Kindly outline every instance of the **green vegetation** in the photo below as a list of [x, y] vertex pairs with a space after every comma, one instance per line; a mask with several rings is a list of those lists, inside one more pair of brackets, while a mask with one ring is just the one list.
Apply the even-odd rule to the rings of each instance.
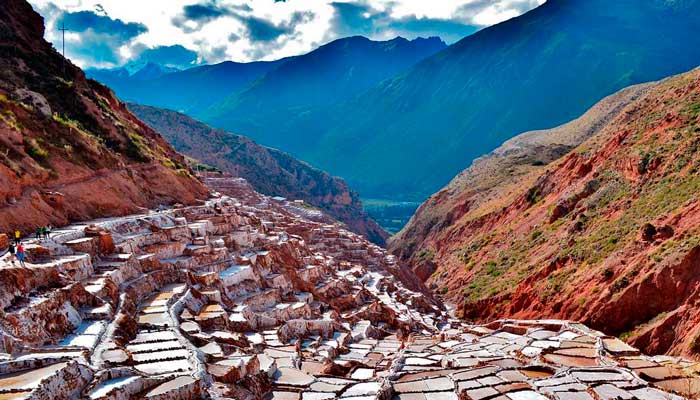
[[423, 249], [418, 253], [418, 257], [420, 261], [432, 261], [434, 258], [435, 254], [433, 250], [431, 249]]
[[650, 163], [654, 160], [655, 156], [654, 152], [645, 152], [641, 155], [638, 166], [638, 170], [640, 174], [645, 174], [648, 170]]
[[56, 113], [54, 113], [53, 116], [53, 120], [66, 127], [78, 130], [82, 130], [79, 122], [72, 119], [64, 115]]
[[44, 161], [48, 158], [49, 154], [46, 150], [41, 147], [39, 140], [34, 139], [30, 139], [25, 142], [25, 150], [30, 157], [39, 162]]
[[627, 331], [625, 332], [624, 332], [619, 335], [619, 339], [623, 341], [626, 341], [633, 336], [633, 331]]
[[542, 236], [543, 232], [540, 230], [536, 230], [532, 232], [530, 236], [530, 240], [534, 242], [535, 241]]
[[682, 112], [686, 115], [692, 117], [700, 115], [700, 100], [692, 102], [690, 102], [683, 108]]
[[190, 178], [191, 176], [190, 172], [187, 169], [181, 168], [177, 169], [176, 170], [176, 174], [179, 176], [187, 178]]
[[497, 277], [501, 275], [502, 275], [503, 271], [499, 269], [498, 265], [497, 265], [496, 261], [489, 261], [484, 265], [487, 275], [488, 275], [492, 277]]
[[476, 264], [476, 262], [474, 261], [470, 261], [467, 263], [465, 263], [465, 270], [467, 271], [471, 271], [474, 267]]
[[20, 132], [23, 130], [23, 127], [12, 110], [7, 109], [0, 112], [0, 122], [7, 126], [11, 129]]
[[553, 272], [548, 276], [543, 288], [538, 294], [541, 301], [546, 302], [563, 291], [571, 277], [575, 272], [575, 268], [568, 268]]
[[700, 353], [700, 334], [696, 334], [693, 338], [689, 345], [689, 350], [693, 353]]
[[628, 286], [630, 282], [630, 278], [626, 275], [620, 278], [614, 282], [613, 283], [610, 288], [611, 293], [616, 293], [620, 291]]
[[541, 189], [537, 186], [533, 186], [535, 187], [532, 187], [528, 190], [526, 198], [528, 202], [532, 205], [536, 204], [537, 203], [542, 200], [542, 196]]
[[214, 166], [205, 163], [199, 162], [201, 161], [191, 158], [187, 157], [187, 161], [190, 166], [193, 170], [199, 171], [212, 172], [220, 174], [222, 174], [222, 171], [218, 168]]
[[476, 262], [472, 260], [473, 254], [478, 251], [483, 247], [484, 243], [480, 238], [471, 243], [463, 249], [457, 251], [457, 256], [460, 261], [466, 265], [468, 270], [471, 270], [474, 266]]
[[601, 274], [604, 280], [610, 280], [614, 276], [614, 272], [611, 267], [606, 267], [602, 272]]
[[364, 209], [372, 219], [373, 219], [383, 228], [388, 232], [393, 234], [399, 232], [408, 222], [413, 215], [420, 204], [419, 202], [397, 201], [381, 199], [362, 199]]
[[[130, 158], [136, 161], [141, 162], [146, 162], [150, 161], [149, 155], [150, 151], [146, 142], [143, 137], [135, 133], [129, 133], [129, 141], [127, 145], [125, 150], [125, 154]], [[168, 167], [175, 169], [176, 166], [169, 159], [171, 165]]]

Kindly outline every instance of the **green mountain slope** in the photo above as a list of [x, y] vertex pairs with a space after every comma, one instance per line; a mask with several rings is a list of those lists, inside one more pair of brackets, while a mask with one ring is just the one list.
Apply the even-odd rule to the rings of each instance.
[[297, 150], [295, 141], [285, 140], [295, 137], [282, 130], [298, 117], [313, 109], [348, 99], [363, 92], [381, 81], [408, 69], [419, 61], [444, 49], [447, 45], [437, 37], [415, 39], [410, 41], [400, 37], [387, 41], [373, 41], [361, 36], [356, 36], [336, 40], [302, 56], [298, 56], [266, 74], [247, 88], [230, 96], [223, 101], [196, 115], [205, 121], [231, 131], [242, 132], [263, 143], [291, 151]]
[[476, 157], [493, 149], [506, 139], [520, 132], [553, 127], [575, 118], [600, 99], [628, 85], [654, 80], [690, 69], [700, 63], [700, 36], [688, 33], [700, 31], [700, 13], [692, 12], [700, 6], [699, 1], [621, 0], [612, 2], [603, 0], [552, 0], [519, 17], [483, 30], [460, 41], [404, 73], [373, 88], [353, 100], [297, 119], [279, 139], [280, 143], [295, 142], [294, 154], [344, 178], [364, 196], [400, 199], [423, 198], [441, 187]]

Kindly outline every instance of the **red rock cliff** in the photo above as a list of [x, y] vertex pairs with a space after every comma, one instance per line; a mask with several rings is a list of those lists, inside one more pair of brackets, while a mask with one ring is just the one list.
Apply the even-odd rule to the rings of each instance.
[[43, 20], [26, 1], [8, 0], [0, 8], [0, 231], [9, 231], [17, 228], [29, 233], [38, 225], [50, 224], [61, 225], [73, 220], [131, 213], [139, 208], [177, 202], [190, 203], [207, 195], [207, 189], [192, 176], [183, 159], [163, 138], [132, 115], [109, 89], [94, 81], [86, 79], [82, 71], [63, 58], [43, 38]]

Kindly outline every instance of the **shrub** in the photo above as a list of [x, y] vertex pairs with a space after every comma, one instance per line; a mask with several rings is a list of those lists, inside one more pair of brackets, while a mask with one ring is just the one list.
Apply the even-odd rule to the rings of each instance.
[[418, 254], [418, 258], [422, 261], [432, 261], [434, 258], [434, 253], [435, 252], [430, 249], [422, 249]]
[[700, 351], [700, 334], [696, 334], [691, 341], [689, 345], [689, 350], [693, 353], [699, 353]]
[[623, 276], [612, 284], [611, 287], [611, 291], [612, 293], [616, 293], [620, 291], [629, 285], [629, 279], [627, 276]]
[[25, 150], [29, 156], [35, 160], [40, 162], [46, 160], [50, 154], [40, 146], [36, 140], [32, 139], [25, 144]]
[[79, 129], [79, 123], [62, 114], [54, 113], [53, 116], [53, 120], [66, 127], [75, 129]]
[[490, 261], [485, 264], [486, 272], [489, 276], [493, 277], [497, 277], [501, 275], [502, 271], [499, 270], [495, 261]]
[[540, 188], [536, 186], [535, 186], [533, 187], [532, 187], [528, 190], [526, 198], [528, 202], [532, 205], [536, 204], [537, 203], [541, 200], [542, 196], [542, 194]]
[[[150, 161], [149, 152], [148, 147], [143, 137], [139, 135], [134, 133], [129, 133], [129, 141], [126, 146], [125, 153], [128, 157], [136, 161], [141, 162], [146, 162]], [[174, 163], [172, 166], [174, 167]]]
[[606, 267], [602, 272], [602, 276], [605, 280], [609, 280], [610, 279], [614, 276], [614, 272], [610, 267]]

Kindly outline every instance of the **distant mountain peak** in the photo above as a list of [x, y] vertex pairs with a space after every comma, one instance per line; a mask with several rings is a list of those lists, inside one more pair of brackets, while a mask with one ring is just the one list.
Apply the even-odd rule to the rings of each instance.
[[129, 75], [134, 79], [140, 80], [153, 79], [158, 78], [169, 73], [180, 71], [180, 69], [175, 67], [162, 65], [152, 61], [148, 61], [139, 68], [134, 71]]

